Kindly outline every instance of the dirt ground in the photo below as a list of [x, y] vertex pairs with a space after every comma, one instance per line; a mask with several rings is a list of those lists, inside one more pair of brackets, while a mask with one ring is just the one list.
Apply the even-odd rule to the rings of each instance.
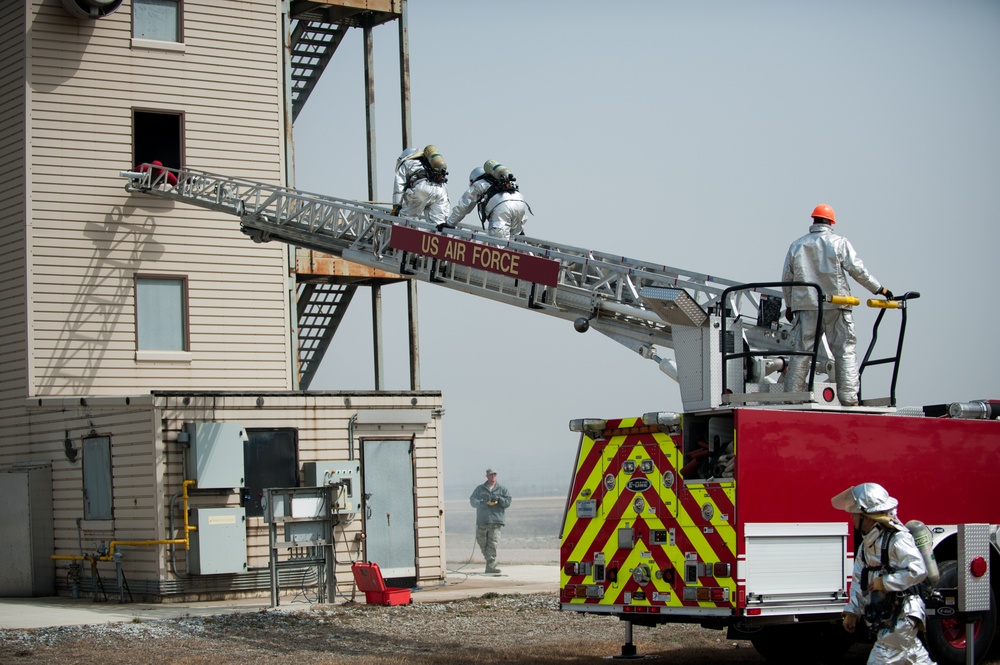
[[[372, 665], [494, 663], [498, 664], [575, 665], [605, 663], [622, 654], [626, 625], [614, 618], [560, 611], [556, 594], [507, 595], [488, 593], [480, 597], [448, 602], [424, 602], [395, 608], [351, 603], [201, 617], [23, 630], [0, 630], [0, 660], [1, 664], [48, 665], [107, 662], [143, 665], [253, 665], [270, 663]], [[653, 628], [634, 626], [632, 644], [644, 660], [681, 665], [705, 664], [734, 665], [766, 662], [747, 641], [727, 641], [724, 632], [691, 625], [670, 625]], [[558, 562], [558, 528], [562, 499], [530, 500], [521, 500], [501, 543], [501, 562], [552, 563]], [[483, 563], [470, 534], [474, 514], [465, 502], [447, 502], [448, 569], [475, 568]], [[863, 665], [871, 647], [856, 644], [840, 662], [844, 665]], [[995, 645], [986, 664], [1000, 665], [1000, 645]]]
[[[563, 612], [550, 594], [516, 595], [487, 594], [480, 598], [389, 607], [350, 603], [299, 610], [274, 610], [220, 616], [26, 630], [0, 630], [0, 664], [65, 665], [80, 663], [115, 662], [131, 664], [226, 665], [257, 665], [276, 661], [301, 664], [396, 665], [404, 663], [452, 665], [466, 663], [571, 665], [603, 663], [622, 654], [626, 626], [614, 618]], [[684, 625], [633, 628], [633, 644], [640, 656], [673, 665], [765, 663], [749, 642], [726, 640], [722, 631]], [[840, 662], [846, 665], [865, 664], [870, 648], [858, 644]], [[999, 665], [1000, 658], [992, 657], [986, 662]]]

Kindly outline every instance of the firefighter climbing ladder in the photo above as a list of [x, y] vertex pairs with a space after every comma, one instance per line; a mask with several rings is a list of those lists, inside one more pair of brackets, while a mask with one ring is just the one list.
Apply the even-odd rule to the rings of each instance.
[[[276, 240], [340, 257], [351, 262], [399, 274], [520, 307], [530, 308], [572, 322], [581, 333], [591, 327], [659, 364], [662, 370], [676, 379], [676, 365], [657, 356], [656, 345], [673, 349], [672, 324], [705, 317], [704, 312], [717, 307], [724, 290], [739, 283], [677, 268], [552, 243], [521, 235], [507, 242], [470, 228], [448, 229], [448, 236], [436, 234], [433, 225], [421, 221], [392, 216], [385, 205], [353, 201], [188, 168], [175, 169], [147, 164], [119, 175], [128, 179], [126, 190], [178, 201], [238, 216], [244, 233], [257, 242]], [[400, 248], [392, 238], [409, 230], [421, 237], [451, 238], [493, 248], [504, 255], [552, 262], [554, 281], [544, 284], [490, 269], [435, 257]], [[780, 292], [766, 290], [738, 291], [727, 297], [726, 311], [757, 321], [761, 294], [780, 298]]]

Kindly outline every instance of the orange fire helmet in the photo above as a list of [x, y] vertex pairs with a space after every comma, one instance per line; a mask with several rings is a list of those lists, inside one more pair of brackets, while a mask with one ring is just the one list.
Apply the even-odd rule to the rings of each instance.
[[827, 220], [832, 224], [836, 223], [834, 211], [831, 206], [824, 204], [819, 204], [814, 209], [811, 216], [813, 218], [819, 218]]

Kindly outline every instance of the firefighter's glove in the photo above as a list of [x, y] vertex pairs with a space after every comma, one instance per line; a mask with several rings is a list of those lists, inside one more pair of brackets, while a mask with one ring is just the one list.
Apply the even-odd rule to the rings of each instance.
[[491, 501], [487, 501], [487, 505], [492, 507], [493, 506], [497, 505], [499, 502], [496, 500], [489, 500]]
[[401, 205], [397, 204], [392, 206], [391, 213], [394, 216], [398, 216], [400, 210], [400, 206]]
[[786, 308], [785, 311], [785, 318], [786, 318], [788, 322], [793, 322], [793, 312], [791, 308]]
[[874, 579], [870, 586], [870, 591], [886, 592], [886, 590], [883, 579], [880, 577]]
[[880, 294], [886, 296], [884, 297], [888, 300], [894, 300], [894, 296], [892, 292], [883, 286], [880, 291]]
[[858, 615], [848, 612], [843, 613], [843, 627], [846, 632], [850, 633], [854, 633], [857, 623], [859, 619]]

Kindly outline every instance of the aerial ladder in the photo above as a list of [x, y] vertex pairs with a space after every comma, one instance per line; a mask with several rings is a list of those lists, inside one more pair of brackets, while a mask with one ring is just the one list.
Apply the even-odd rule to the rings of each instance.
[[[726, 404], [758, 404], [795, 401], [813, 402], [813, 392], [787, 394], [775, 377], [793, 351], [789, 325], [779, 320], [782, 295], [776, 284], [744, 285], [735, 281], [665, 265], [550, 242], [522, 235], [508, 240], [496, 239], [477, 229], [463, 226], [440, 234], [432, 224], [416, 219], [393, 216], [387, 205], [338, 198], [194, 169], [145, 164], [119, 174], [127, 179], [126, 190], [190, 204], [239, 217], [242, 232], [256, 242], [278, 241], [340, 257], [347, 261], [553, 316], [573, 323], [579, 333], [592, 328], [651, 361], [680, 384], [685, 409], [713, 408]], [[829, 373], [833, 362], [819, 350], [812, 353], [813, 366]], [[664, 355], [662, 349], [674, 350], [674, 359]]]

